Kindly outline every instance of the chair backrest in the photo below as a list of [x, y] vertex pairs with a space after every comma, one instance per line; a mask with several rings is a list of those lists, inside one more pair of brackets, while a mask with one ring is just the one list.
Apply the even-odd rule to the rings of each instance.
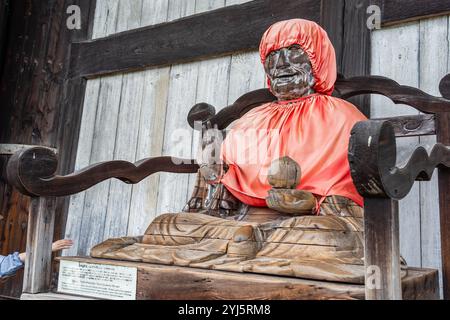
[[[433, 135], [437, 133], [436, 128], [436, 114], [450, 112], [450, 74], [441, 79], [440, 90], [444, 98], [432, 96], [424, 92], [419, 89], [407, 86], [403, 86], [388, 78], [377, 76], [369, 76], [355, 77], [347, 79], [340, 74], [338, 78], [333, 96], [346, 100], [360, 95], [373, 94], [383, 95], [391, 100], [396, 104], [403, 104], [408, 105], [425, 114], [414, 116], [405, 116], [386, 118], [392, 123], [397, 137], [412, 136]], [[271, 102], [276, 99], [268, 89], [260, 89], [248, 93], [239, 98], [234, 104], [221, 110], [217, 115], [213, 106], [205, 103], [201, 103], [194, 106], [189, 113], [188, 118], [189, 125], [193, 128], [195, 121], [199, 121], [204, 122], [208, 121], [213, 125], [217, 125], [218, 129], [223, 130], [231, 123], [239, 118], [252, 109], [264, 103]]]

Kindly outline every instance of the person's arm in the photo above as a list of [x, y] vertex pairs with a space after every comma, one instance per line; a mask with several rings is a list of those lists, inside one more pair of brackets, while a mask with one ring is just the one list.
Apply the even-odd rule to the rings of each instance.
[[24, 263], [21, 259], [20, 254], [17, 252], [7, 256], [0, 256], [0, 277], [4, 277], [13, 275], [15, 273], [21, 268], [23, 267]]
[[[13, 275], [16, 271], [23, 267], [26, 259], [26, 252], [20, 253], [16, 252], [16, 253], [9, 255], [5, 257], [0, 255], [0, 277], [4, 277]], [[56, 252], [61, 250], [68, 249], [73, 245], [73, 241], [65, 239], [66, 240], [58, 240], [52, 244], [52, 252]]]
[[[53, 243], [52, 246], [52, 252], [57, 252], [62, 250], [69, 249], [72, 247], [73, 243], [73, 241], [68, 239], [63, 239], [65, 240], [59, 240]], [[26, 252], [18, 254], [18, 256], [19, 258], [22, 263], [25, 263], [26, 256]]]

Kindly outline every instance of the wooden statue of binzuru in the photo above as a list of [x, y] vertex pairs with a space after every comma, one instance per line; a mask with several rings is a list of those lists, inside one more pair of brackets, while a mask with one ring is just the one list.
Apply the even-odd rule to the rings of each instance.
[[[267, 77], [270, 90], [277, 97], [277, 101], [254, 108], [236, 121], [222, 143], [218, 131], [205, 130], [199, 155], [200, 167], [195, 192], [183, 213], [170, 213], [159, 216], [151, 223], [142, 237], [111, 239], [93, 248], [90, 254], [94, 257], [127, 260], [241, 272], [250, 272], [354, 283], [364, 283], [363, 199], [358, 193], [352, 181], [347, 154], [351, 129], [356, 122], [366, 120], [365, 116], [354, 106], [348, 102], [331, 96], [337, 76], [335, 51], [325, 31], [316, 23], [300, 19], [277, 22], [264, 33], [260, 46], [260, 55]], [[220, 154], [220, 162], [213, 157]]]

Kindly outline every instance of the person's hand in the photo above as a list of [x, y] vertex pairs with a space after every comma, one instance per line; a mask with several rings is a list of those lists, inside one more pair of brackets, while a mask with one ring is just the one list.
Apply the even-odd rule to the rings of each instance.
[[68, 239], [63, 239], [65, 240], [59, 240], [53, 243], [52, 246], [52, 252], [54, 252], [62, 250], [71, 248], [73, 244], [73, 241]]
[[26, 257], [26, 253], [20, 253], [19, 256], [20, 261], [23, 263], [25, 263]]

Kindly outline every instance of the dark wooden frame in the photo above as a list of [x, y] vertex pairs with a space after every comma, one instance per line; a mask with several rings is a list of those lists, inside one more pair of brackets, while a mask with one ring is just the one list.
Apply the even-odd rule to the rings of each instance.
[[[199, 39], [208, 40], [205, 44], [196, 43], [196, 56], [188, 56], [178, 53], [169, 59], [156, 57], [142, 51], [136, 46], [130, 56], [118, 54], [112, 57], [113, 69], [107, 66], [97, 70], [87, 72], [83, 61], [92, 50], [98, 50], [109, 41], [118, 37], [123, 39], [132, 34], [136, 37], [145, 38], [149, 32], [155, 32], [156, 28], [163, 31], [172, 28], [177, 29], [200, 18], [207, 20], [211, 17], [222, 19], [231, 12], [240, 13], [237, 17], [244, 17], [243, 11], [252, 8], [258, 12], [270, 12], [268, 16], [257, 19], [249, 18], [246, 41], [240, 42], [234, 50], [239, 51], [251, 50], [257, 47], [263, 28], [275, 20], [293, 17], [300, 17], [298, 11], [287, 12], [279, 7], [288, 0], [277, 1], [263, 0], [254, 1], [245, 4], [217, 10], [167, 23], [155, 27], [144, 28], [126, 32], [105, 39], [89, 40], [95, 1], [89, 0], [74, 0], [75, 3], [88, 10], [83, 9], [83, 29], [78, 32], [72, 32], [71, 41], [75, 41], [72, 48], [72, 54], [65, 54], [70, 59], [69, 76], [61, 89], [64, 93], [63, 98], [53, 101], [64, 106], [61, 110], [59, 118], [55, 120], [59, 125], [56, 142], [51, 144], [61, 150], [59, 173], [66, 174], [73, 170], [76, 153], [86, 81], [87, 77], [100, 76], [113, 72], [127, 72], [154, 66], [202, 58], [229, 53], [228, 47], [237, 39], [225, 36], [213, 39], [203, 32], [198, 33]], [[303, 4], [304, 17], [313, 20], [320, 19], [320, 23], [328, 30], [334, 30], [329, 34], [336, 48], [339, 71], [349, 76], [369, 74], [370, 60], [370, 33], [365, 26], [365, 10], [368, 4], [378, 4], [382, 9], [382, 18], [383, 26], [424, 17], [444, 14], [450, 11], [450, 1], [426, 0], [418, 4], [412, 0], [318, 0], [314, 3], [309, 0], [304, 0], [287, 6]], [[438, 127], [438, 141], [448, 145], [450, 138], [448, 129], [449, 113], [439, 113], [431, 118], [409, 117], [396, 121], [396, 134], [408, 133], [412, 135], [417, 134], [409, 128], [419, 123], [427, 123], [428, 133], [433, 134]], [[440, 169], [441, 209], [441, 223], [450, 226], [449, 203], [443, 200], [448, 188], [448, 171]], [[58, 198], [55, 210], [60, 220], [64, 222], [67, 209], [67, 201]], [[370, 110], [367, 97], [359, 96], [352, 99], [367, 116]], [[305, 2], [311, 4], [311, 8], [317, 8], [320, 2], [320, 17], [315, 13], [311, 16], [306, 16]], [[442, 249], [446, 256], [450, 256], [450, 239], [444, 236]], [[189, 48], [182, 37], [171, 38], [179, 49]], [[211, 25], [210, 27], [219, 27], [223, 34], [227, 33], [227, 26]], [[157, 46], [170, 47], [171, 42], [165, 42], [163, 38]], [[449, 264], [444, 269], [444, 277], [450, 277]], [[97, 51], [98, 57], [111, 52]], [[252, 6], [261, 4], [261, 10]], [[448, 287], [445, 296], [450, 296]], [[121, 50], [120, 44], [114, 50]], [[449, 87], [443, 87], [448, 93]], [[115, 68], [115, 63], [121, 68]], [[130, 48], [122, 47], [125, 51]], [[126, 60], [133, 60], [132, 64]]]

